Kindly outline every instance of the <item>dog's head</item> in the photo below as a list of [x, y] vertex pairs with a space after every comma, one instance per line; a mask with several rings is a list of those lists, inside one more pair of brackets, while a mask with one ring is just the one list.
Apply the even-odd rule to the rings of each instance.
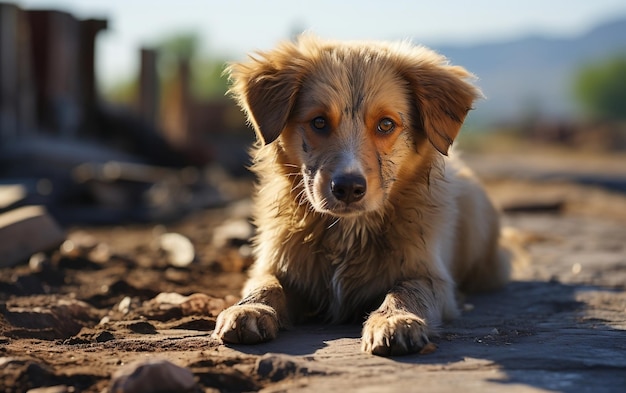
[[481, 92], [465, 80], [473, 76], [462, 68], [449, 65], [445, 58], [425, 48], [403, 43], [356, 42], [340, 43], [323, 41], [306, 34], [294, 43], [284, 43], [272, 51], [261, 53], [248, 62], [232, 64], [228, 69], [232, 83], [231, 92], [245, 111], [262, 144], [275, 144], [287, 157], [287, 165], [295, 167], [302, 179], [306, 197], [315, 210], [341, 217], [379, 210], [389, 195], [397, 179], [430, 159], [435, 154], [446, 154], [457, 135], [468, 111]]

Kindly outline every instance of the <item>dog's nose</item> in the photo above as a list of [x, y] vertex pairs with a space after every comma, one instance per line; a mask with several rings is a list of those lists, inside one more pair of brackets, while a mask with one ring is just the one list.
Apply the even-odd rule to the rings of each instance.
[[341, 201], [347, 204], [358, 201], [363, 198], [366, 192], [366, 181], [363, 176], [355, 174], [347, 174], [334, 177], [331, 182], [331, 191], [337, 200]]

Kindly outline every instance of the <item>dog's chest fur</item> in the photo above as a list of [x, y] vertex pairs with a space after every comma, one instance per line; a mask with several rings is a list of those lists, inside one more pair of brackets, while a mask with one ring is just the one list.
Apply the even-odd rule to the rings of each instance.
[[290, 301], [295, 301], [300, 315], [320, 317], [333, 322], [343, 322], [360, 318], [366, 313], [376, 308], [390, 289], [408, 278], [433, 276], [432, 261], [423, 261], [432, 258], [429, 248], [434, 247], [432, 229], [441, 215], [432, 195], [437, 186], [420, 184], [400, 185], [383, 211], [348, 219], [339, 219], [311, 211], [310, 207], [294, 198], [298, 191], [286, 182], [279, 181], [276, 176], [261, 177], [261, 186], [257, 200], [257, 217], [258, 233], [255, 246], [257, 261], [254, 274], [270, 273], [278, 277]]

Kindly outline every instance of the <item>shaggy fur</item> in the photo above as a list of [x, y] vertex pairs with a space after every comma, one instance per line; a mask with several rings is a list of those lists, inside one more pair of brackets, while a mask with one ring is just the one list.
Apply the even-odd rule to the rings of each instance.
[[230, 343], [257, 343], [275, 338], [280, 328], [311, 319], [339, 323], [363, 320], [362, 350], [380, 355], [396, 355], [419, 351], [428, 341], [428, 337], [442, 321], [458, 316], [455, 290], [482, 290], [500, 287], [508, 281], [509, 261], [499, 245], [499, 226], [497, 214], [473, 174], [448, 152], [472, 103], [481, 93], [468, 81], [473, 76], [461, 67], [449, 65], [445, 58], [428, 49], [404, 43], [356, 42], [331, 42], [304, 35], [295, 44], [290, 42], [231, 67], [232, 93], [246, 113], [260, 140], [253, 150], [253, 169], [259, 180], [255, 201], [254, 220], [258, 230], [254, 243], [255, 262], [243, 292], [243, 300], [219, 314], [214, 336]]

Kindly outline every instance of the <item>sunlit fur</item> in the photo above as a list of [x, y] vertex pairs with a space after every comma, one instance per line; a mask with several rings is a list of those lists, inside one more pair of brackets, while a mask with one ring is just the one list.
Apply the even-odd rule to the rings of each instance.
[[[428, 49], [405, 43], [323, 41], [307, 34], [294, 43], [289, 42], [230, 67], [231, 92], [246, 113], [260, 140], [252, 152], [252, 170], [259, 176], [253, 217], [258, 230], [254, 243], [255, 260], [240, 303], [224, 311], [218, 319], [214, 335], [224, 341], [250, 343], [274, 339], [279, 329], [312, 318], [337, 323], [366, 319], [363, 330], [363, 350], [384, 356], [418, 351], [441, 321], [458, 316], [455, 289], [483, 290], [497, 288], [508, 281], [509, 265], [506, 255], [499, 247], [499, 217], [469, 169], [447, 153], [479, 91], [468, 81], [472, 76], [462, 68], [449, 65], [445, 58]], [[330, 187], [334, 176], [344, 173], [359, 173], [366, 181], [367, 189], [361, 200], [347, 204], [334, 197]], [[376, 130], [382, 119], [390, 119], [396, 127], [388, 134]], [[311, 122], [321, 116], [327, 127], [320, 131]]]

